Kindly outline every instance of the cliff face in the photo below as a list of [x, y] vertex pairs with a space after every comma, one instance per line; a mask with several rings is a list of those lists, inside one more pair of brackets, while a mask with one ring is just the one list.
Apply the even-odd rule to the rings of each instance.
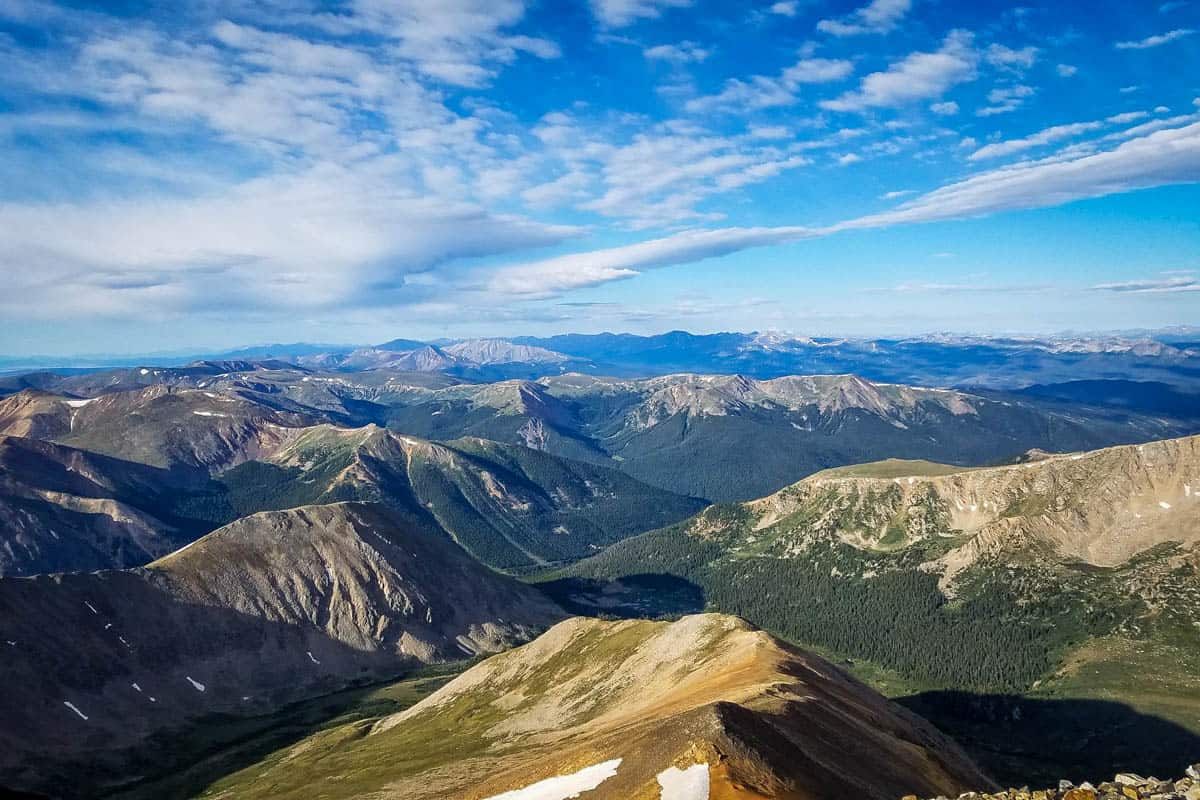
[[260, 713], [290, 701], [366, 679], [377, 679], [425, 664], [462, 660], [527, 641], [563, 615], [536, 591], [487, 569], [445, 538], [411, 533], [385, 509], [359, 504], [334, 504], [258, 514], [239, 520], [142, 569], [0, 580], [0, 627], [6, 678], [0, 685], [0, 703], [8, 717], [0, 733], [0, 784], [87, 796], [90, 777], [119, 762], [121, 749], [136, 746], [152, 733], [210, 713]]

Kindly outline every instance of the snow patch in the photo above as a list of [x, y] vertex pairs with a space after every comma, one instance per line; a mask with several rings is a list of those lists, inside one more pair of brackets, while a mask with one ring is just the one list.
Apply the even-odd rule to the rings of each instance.
[[691, 766], [684, 770], [672, 767], [658, 774], [657, 780], [661, 789], [661, 800], [709, 800], [709, 772], [707, 763], [699, 763]]
[[73, 408], [81, 408], [95, 401], [96, 398], [92, 398], [88, 399], [74, 399], [64, 400], [65, 404]]
[[205, 685], [195, 680], [190, 676], [185, 676], [187, 681], [198, 691], [203, 693], [205, 690]]
[[570, 775], [553, 777], [536, 783], [521, 789], [507, 792], [484, 799], [486, 800], [569, 800], [577, 797], [584, 792], [592, 791], [609, 778], [614, 777], [623, 759], [619, 758], [589, 767]]
[[131, 687], [136, 691], [142, 694], [142, 690], [138, 683], [134, 682], [135, 683], [131, 683]]
[[1162, 509], [1167, 510], [1171, 509], [1171, 504], [1165, 501], [1160, 501], [1158, 504]]
[[313, 664], [319, 665], [321, 662], [313, 655], [311, 651], [306, 651], [308, 657]]
[[95, 607], [88, 601], [84, 601], [84, 605], [88, 607], [94, 615], [99, 615], [99, 613]]
[[145, 375], [149, 374], [149, 370], [145, 368], [140, 369], [140, 375]]
[[75, 705], [69, 701], [63, 701], [64, 705], [85, 721], [90, 718], [85, 714]]
[[221, 413], [216, 412], [204, 411], [194, 411], [193, 414], [198, 416], [207, 417], [228, 417], [229, 415]]

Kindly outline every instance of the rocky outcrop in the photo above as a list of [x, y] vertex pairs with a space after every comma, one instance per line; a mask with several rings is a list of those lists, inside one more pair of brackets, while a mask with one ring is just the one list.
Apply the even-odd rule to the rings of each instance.
[[[1175, 780], [1166, 780], [1129, 773], [1117, 774], [1112, 781], [1107, 781], [1094, 785], [1088, 782], [1083, 782], [1077, 786], [1070, 781], [1062, 780], [1056, 788], [1046, 789], [1012, 788], [994, 793], [982, 793], [972, 792], [959, 795], [957, 800], [1200, 800], [1200, 763], [1187, 768], [1185, 777]], [[907, 795], [901, 800], [918, 800], [917, 795]], [[930, 800], [947, 800], [943, 796]]]

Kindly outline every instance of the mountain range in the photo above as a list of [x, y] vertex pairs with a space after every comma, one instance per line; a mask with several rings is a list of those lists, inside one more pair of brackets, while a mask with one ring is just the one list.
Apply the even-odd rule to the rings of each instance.
[[[1200, 408], [1192, 404], [1188, 343], [927, 341], [926, 348], [1010, 348], [999, 363], [1032, 357], [1112, 370], [1103, 376], [1002, 388], [911, 385], [848, 374], [588, 374], [600, 365], [571, 337], [562, 341], [394, 342], [354, 351], [5, 377], [0, 402], [0, 647], [6, 656], [0, 703], [15, 712], [0, 731], [0, 785], [51, 797], [460, 797], [482, 800], [558, 797], [867, 797], [928, 796], [995, 789], [992, 778], [1107, 775], [1124, 768], [1174, 774], [1200, 743], [1200, 522]], [[848, 344], [760, 335], [754, 353], [834, 352]], [[705, 337], [662, 341], [661, 366]], [[1163, 380], [1131, 380], [1134, 361]], [[645, 340], [618, 343], [647, 357]]]

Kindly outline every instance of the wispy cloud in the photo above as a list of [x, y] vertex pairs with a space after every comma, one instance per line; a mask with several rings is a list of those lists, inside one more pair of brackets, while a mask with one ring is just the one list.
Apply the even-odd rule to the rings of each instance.
[[987, 97], [988, 101], [991, 105], [976, 110], [976, 116], [985, 117], [1012, 112], [1021, 106], [1025, 100], [1035, 94], [1035, 90], [1031, 87], [1026, 85], [1017, 85], [1008, 87], [997, 88], [990, 91]]
[[1162, 294], [1192, 292], [1200, 292], [1200, 279], [1194, 274], [1173, 275], [1156, 278], [1119, 282], [1103, 283], [1092, 286], [1092, 290], [1122, 293], [1149, 294]]
[[1116, 49], [1146, 49], [1160, 46], [1194, 34], [1195, 29], [1176, 29], [1163, 34], [1153, 35], [1140, 40], [1122, 41], [1115, 44]]
[[[591, 8], [597, 20], [603, 25], [610, 28], [621, 28], [642, 20], [658, 18], [666, 9], [687, 7], [691, 5], [691, 0], [590, 0]], [[431, 7], [436, 8], [438, 4], [431, 4]]]
[[642, 52], [647, 60], [656, 60], [679, 64], [702, 62], [708, 58], [709, 51], [690, 41], [683, 41], [677, 44], [666, 44], [647, 48]]
[[567, 290], [636, 276], [640, 270], [693, 262], [756, 247], [776, 245], [853, 230], [935, 222], [1016, 210], [1059, 205], [1077, 200], [1157, 186], [1200, 181], [1200, 122], [1180, 128], [1160, 131], [1123, 143], [1112, 150], [1068, 159], [1052, 160], [990, 170], [922, 195], [896, 209], [819, 228], [797, 226], [695, 230], [627, 246], [575, 254], [501, 268], [494, 274], [490, 287], [497, 291], [532, 296], [550, 295]]
[[817, 29], [831, 35], [841, 37], [875, 33], [885, 33], [893, 30], [910, 10], [912, 5], [912, 0], [873, 0], [869, 4], [857, 10], [849, 16], [838, 19], [825, 19], [818, 22]]
[[872, 73], [864, 77], [858, 89], [844, 94], [838, 98], [821, 102], [821, 107], [835, 111], [860, 111], [868, 108], [898, 106], [940, 97], [951, 87], [975, 77], [978, 54], [973, 47], [973, 35], [966, 31], [953, 31], [945, 39], [940, 49], [932, 53], [916, 52], [893, 64], [885, 71]]
[[854, 64], [850, 60], [805, 57], [783, 70], [778, 77], [754, 76], [747, 79], [729, 79], [719, 93], [695, 98], [684, 104], [689, 113], [700, 113], [720, 109], [737, 112], [789, 105], [797, 101], [796, 92], [803, 85], [835, 82], [845, 79], [853, 72]]

